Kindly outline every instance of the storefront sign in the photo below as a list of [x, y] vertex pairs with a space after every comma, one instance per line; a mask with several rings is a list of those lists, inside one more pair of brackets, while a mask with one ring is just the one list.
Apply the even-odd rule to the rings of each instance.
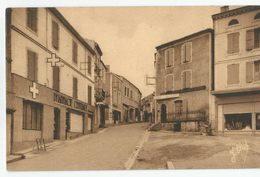
[[87, 104], [85, 104], [75, 101], [74, 103], [74, 107], [81, 110], [87, 111]]

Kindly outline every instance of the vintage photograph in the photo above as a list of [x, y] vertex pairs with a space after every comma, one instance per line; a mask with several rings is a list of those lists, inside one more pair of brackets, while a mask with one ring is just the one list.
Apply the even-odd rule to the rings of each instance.
[[140, 6], [98, 7], [8, 7], [5, 12], [6, 98], [6, 170], [10, 172], [17, 171], [73, 171], [106, 170], [182, 170], [209, 169], [237, 169], [260, 168], [260, 6], [256, 5], [233, 6], [229, 5], [215, 6]]

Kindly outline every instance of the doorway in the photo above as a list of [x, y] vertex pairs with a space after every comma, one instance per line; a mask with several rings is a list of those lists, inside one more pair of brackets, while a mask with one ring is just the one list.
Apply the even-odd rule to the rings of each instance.
[[54, 108], [54, 126], [53, 139], [60, 139], [60, 109], [58, 108]]
[[105, 124], [105, 107], [102, 105], [101, 104], [100, 111], [100, 116], [101, 114], [100, 119], [100, 123], [103, 127]]
[[166, 112], [166, 106], [167, 105], [163, 104], [161, 106], [161, 122], [164, 123], [166, 122], [166, 115], [167, 117]]

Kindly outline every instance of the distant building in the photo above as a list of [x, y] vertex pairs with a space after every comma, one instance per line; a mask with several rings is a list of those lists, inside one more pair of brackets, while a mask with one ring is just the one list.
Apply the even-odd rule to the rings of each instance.
[[85, 41], [56, 8], [10, 8], [6, 10], [6, 57], [7, 79], [6, 77], [7, 89], [6, 123], [7, 131], [7, 153], [17, 152], [22, 149], [30, 148], [35, 146], [36, 139], [44, 139], [46, 143], [58, 139], [62, 140], [74, 138], [93, 131], [93, 119], [95, 116], [94, 93], [94, 67], [93, 67], [95, 52]]
[[141, 121], [146, 122], [150, 122], [154, 123], [155, 121], [155, 99], [154, 101], [155, 92], [153, 92], [153, 93], [145, 97], [141, 100], [142, 112], [142, 117]]
[[204, 124], [213, 124], [214, 116], [212, 110], [214, 107], [214, 98], [210, 92], [213, 88], [212, 70], [214, 61], [213, 54], [213, 29], [207, 29], [184, 37], [180, 39], [169, 42], [156, 47], [157, 51], [155, 62], [156, 76], [155, 101], [156, 99], [155, 108], [155, 122], [172, 123], [175, 131], [205, 131]]
[[215, 88], [212, 94], [216, 96], [216, 129], [219, 134], [247, 133], [252, 134], [260, 134], [260, 6], [247, 6], [239, 8], [230, 11], [227, 6], [221, 8], [221, 12], [212, 16], [215, 34], [214, 33], [215, 41], [215, 73]]

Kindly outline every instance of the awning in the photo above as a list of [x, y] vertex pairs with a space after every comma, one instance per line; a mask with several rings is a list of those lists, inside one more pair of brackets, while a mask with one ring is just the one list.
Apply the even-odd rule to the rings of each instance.
[[106, 107], [104, 108], [109, 108], [109, 105], [102, 102], [96, 102], [96, 105], [100, 105]]

